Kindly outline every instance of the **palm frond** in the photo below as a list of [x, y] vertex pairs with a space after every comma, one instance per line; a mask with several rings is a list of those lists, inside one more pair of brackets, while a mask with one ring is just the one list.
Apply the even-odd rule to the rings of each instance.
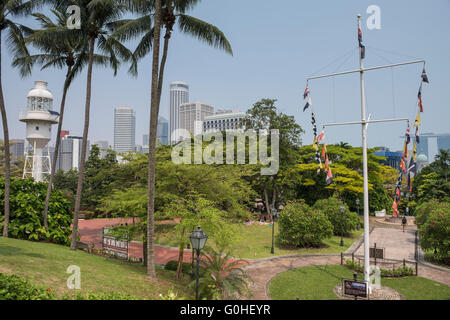
[[185, 33], [189, 35], [193, 36], [209, 45], [222, 50], [232, 55], [233, 55], [231, 46], [229, 42], [223, 33], [216, 27], [197, 18], [179, 13], [178, 18], [178, 22], [180, 30]]
[[[25, 40], [21, 31], [20, 26], [18, 26], [10, 20], [7, 20], [8, 30], [6, 41], [8, 45], [10, 51], [14, 57], [27, 57], [30, 55], [27, 46], [26, 48]], [[22, 76], [24, 76], [30, 73], [32, 66], [28, 63], [20, 65], [20, 72]]]

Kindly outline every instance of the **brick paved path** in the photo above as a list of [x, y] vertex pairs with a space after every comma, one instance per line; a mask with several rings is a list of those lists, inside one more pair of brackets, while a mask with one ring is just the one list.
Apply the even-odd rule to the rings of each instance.
[[[95, 248], [102, 248], [102, 227], [115, 226], [127, 223], [132, 225], [132, 218], [113, 218], [110, 219], [79, 220], [80, 238], [81, 241], [89, 244], [94, 244]], [[160, 265], [164, 265], [169, 261], [174, 260], [178, 260], [178, 249], [174, 248], [157, 245], [155, 245], [154, 251], [155, 258], [155, 262]], [[143, 258], [143, 242], [131, 241], [129, 247], [129, 256], [136, 258]], [[183, 262], [190, 262], [192, 259], [192, 250], [184, 250]], [[162, 221], [161, 223], [170, 223], [174, 221]]]
[[[415, 257], [415, 230], [406, 230], [403, 233], [401, 229], [387, 228], [380, 228], [376, 227], [370, 234], [370, 247], [373, 247], [376, 242], [377, 248], [384, 248], [386, 259], [404, 260], [403, 259], [414, 261]], [[355, 255], [364, 256], [364, 246], [363, 244], [356, 250]]]

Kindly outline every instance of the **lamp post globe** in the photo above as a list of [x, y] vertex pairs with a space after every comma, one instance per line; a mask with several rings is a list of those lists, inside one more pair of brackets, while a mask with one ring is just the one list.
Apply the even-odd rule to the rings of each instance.
[[344, 246], [343, 237], [343, 216], [345, 209], [344, 205], [342, 205], [340, 206], [341, 218], [341, 235], [340, 246], [342, 247]]
[[202, 230], [200, 226], [198, 226], [196, 230], [195, 230], [191, 233], [190, 238], [191, 245], [193, 250], [196, 250], [197, 254], [197, 265], [196, 286], [196, 300], [200, 299], [199, 298], [198, 290], [199, 286], [199, 265], [200, 261], [199, 256], [200, 256], [200, 252], [204, 247], [208, 238], [208, 237], [204, 231]]

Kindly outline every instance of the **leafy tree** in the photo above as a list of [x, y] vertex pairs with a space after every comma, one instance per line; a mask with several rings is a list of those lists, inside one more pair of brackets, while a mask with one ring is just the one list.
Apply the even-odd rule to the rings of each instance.
[[10, 209], [9, 199], [10, 195], [10, 178], [11, 174], [10, 161], [10, 155], [9, 134], [6, 110], [4, 99], [1, 79], [2, 77], [1, 67], [2, 47], [2, 34], [7, 31], [7, 44], [13, 56], [18, 56], [23, 54], [23, 52], [27, 50], [24, 41], [22, 31], [25, 27], [12, 21], [9, 17], [25, 16], [30, 14], [34, 8], [40, 6], [43, 2], [32, 0], [28, 1], [18, 0], [0, 0], [0, 109], [2, 120], [3, 131], [5, 144], [4, 145], [5, 153], [4, 164], [5, 162], [4, 205], [4, 224], [2, 236], [8, 237], [8, 228]]
[[441, 260], [447, 263], [450, 259], [450, 208], [447, 203], [439, 208], [428, 213], [428, 217], [424, 223], [419, 226], [420, 243], [423, 249], [435, 250], [434, 253], [438, 260]]
[[[295, 163], [296, 157], [296, 151], [302, 142], [300, 136], [304, 132], [300, 126], [295, 121], [294, 117], [278, 112], [275, 104], [277, 100], [273, 99], [262, 99], [255, 103], [252, 108], [248, 110], [244, 122], [246, 130], [252, 129], [261, 134], [269, 133], [274, 129], [279, 130], [279, 142], [278, 159], [279, 169], [277, 173], [273, 175], [265, 176], [257, 174], [253, 177], [255, 188], [264, 198], [268, 212], [270, 213], [270, 208], [275, 207], [277, 200], [281, 195], [287, 185], [290, 185], [287, 173]], [[269, 194], [273, 195], [269, 201]], [[272, 147], [269, 142], [268, 147]]]
[[432, 199], [439, 199], [442, 201], [450, 201], [450, 181], [448, 181], [448, 167], [450, 163], [450, 159], [448, 155], [448, 151], [441, 149], [439, 154], [435, 156], [435, 161], [422, 169], [414, 178], [412, 184], [412, 193], [414, 194], [414, 198], [418, 205], [419, 205]]
[[[168, 47], [174, 25], [178, 19], [181, 31], [204, 41], [209, 44], [231, 53], [231, 47], [222, 32], [217, 28], [199, 19], [188, 16], [184, 13], [196, 4], [199, 0], [130, 0], [132, 12], [143, 15], [135, 20], [120, 21], [114, 25], [118, 27], [113, 35], [118, 39], [127, 40], [144, 34], [133, 54], [134, 61], [147, 55], [151, 48], [153, 48], [151, 105], [149, 131], [148, 185], [149, 198], [148, 203], [148, 246], [149, 263], [147, 273], [149, 278], [156, 278], [153, 259], [154, 214], [155, 186], [155, 156], [157, 123], [164, 72], [167, 59]], [[159, 67], [161, 28], [166, 30], [162, 59]], [[153, 28], [150, 23], [152, 14], [154, 18]], [[136, 67], [135, 62], [132, 66]]]
[[[52, 191], [49, 204], [49, 215], [48, 219], [49, 225], [48, 231], [42, 224], [44, 200], [46, 193], [46, 184], [41, 182], [34, 182], [32, 178], [24, 179], [15, 178], [11, 180], [11, 194], [10, 198], [11, 208], [11, 215], [8, 227], [10, 235], [15, 238], [33, 240], [48, 240], [55, 243], [68, 245], [70, 242], [69, 236], [72, 232], [70, 227], [71, 217], [70, 204], [59, 191]], [[4, 186], [3, 178], [0, 182], [0, 187]], [[1, 219], [2, 225], [4, 225], [4, 219]]]
[[280, 213], [279, 220], [279, 226], [280, 230], [278, 238], [282, 246], [307, 247], [319, 247], [322, 243], [323, 239], [331, 237], [333, 234], [333, 226], [322, 211], [314, 210], [305, 203], [301, 201], [289, 202]]
[[[343, 235], [349, 236], [352, 231], [356, 229], [358, 222], [358, 217], [356, 213], [350, 212], [348, 206], [339, 201], [337, 198], [331, 198], [327, 199], [323, 199], [316, 202], [312, 208], [324, 213], [333, 226], [333, 235], [340, 235], [342, 230]], [[339, 206], [344, 205], [345, 208], [343, 214], [341, 214], [341, 210]]]

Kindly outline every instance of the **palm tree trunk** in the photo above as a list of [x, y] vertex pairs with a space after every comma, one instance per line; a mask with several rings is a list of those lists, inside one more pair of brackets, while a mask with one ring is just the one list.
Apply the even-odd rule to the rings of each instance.
[[1, 54], [2, 44], [1, 46], [2, 38], [0, 29], [0, 106], [4, 136], [4, 141], [5, 163], [5, 182], [4, 205], [4, 215], [3, 236], [8, 237], [9, 216], [10, 212], [9, 204], [10, 196], [10, 156], [9, 135], [6, 110], [4, 101], [2, 85], [1, 78]]
[[50, 196], [52, 189], [52, 185], [55, 172], [58, 155], [61, 137], [62, 126], [65, 106], [66, 96], [68, 89], [68, 85], [67, 83], [72, 67], [68, 65], [68, 68], [64, 85], [63, 94], [60, 107], [60, 112], [59, 119], [58, 128], [55, 146], [54, 155], [52, 162], [51, 172], [49, 180], [48, 185], [45, 203], [44, 214], [44, 227], [48, 232], [48, 212]]
[[154, 209], [155, 187], [156, 138], [157, 123], [159, 107], [158, 104], [158, 78], [159, 72], [158, 68], [159, 60], [160, 43], [161, 23], [161, 0], [156, 0], [155, 11], [154, 38], [153, 52], [152, 73], [151, 98], [150, 123], [149, 128], [149, 143], [148, 166], [148, 201], [147, 224], [147, 278], [156, 278], [154, 259]]
[[77, 190], [74, 209], [73, 224], [72, 240], [70, 248], [75, 251], [76, 245], [78, 229], [78, 217], [80, 209], [83, 184], [86, 155], [88, 133], [90, 116], [91, 87], [92, 74], [92, 70], [94, 51], [95, 41], [95, 37], [90, 37], [89, 61], [87, 75], [87, 88], [86, 93], [85, 114], [85, 118], [83, 136], [81, 153], [81, 157], [79, 166], [79, 170], [77, 186]]
[[159, 72], [158, 95], [158, 114], [159, 116], [159, 111], [161, 96], [163, 81], [165, 66], [167, 58], [168, 52], [168, 47], [171, 34], [170, 30], [166, 28], [166, 31], [164, 39], [163, 55], [162, 56], [160, 68]]

